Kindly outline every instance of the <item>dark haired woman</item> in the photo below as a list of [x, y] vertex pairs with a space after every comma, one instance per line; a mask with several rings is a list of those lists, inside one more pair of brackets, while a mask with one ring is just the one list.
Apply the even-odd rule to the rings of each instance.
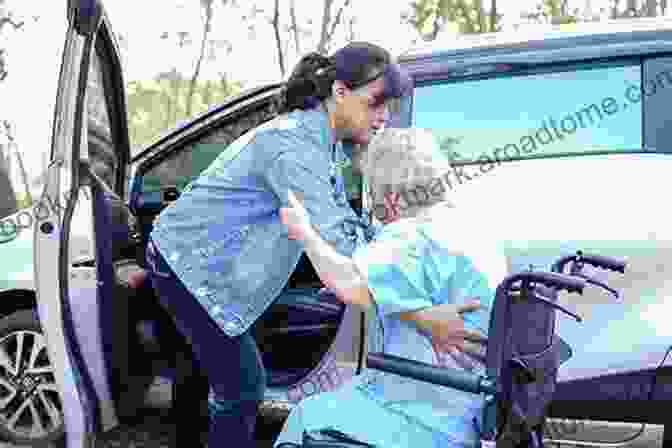
[[[351, 43], [328, 58], [313, 53], [302, 58], [288, 80], [280, 99], [281, 114], [276, 118], [244, 134], [225, 149], [218, 158], [187, 187], [177, 201], [163, 211], [155, 221], [148, 248], [149, 276], [162, 304], [171, 315], [193, 351], [193, 361], [211, 387], [209, 446], [252, 447], [257, 405], [262, 398], [266, 383], [265, 372], [250, 327], [283, 292], [303, 253], [302, 245], [289, 239], [278, 214], [279, 208], [288, 204], [287, 190], [297, 191], [321, 236], [342, 254], [349, 255], [371, 235], [370, 229], [349, 205], [337, 166], [346, 155], [341, 144], [342, 140], [366, 146], [374, 130], [382, 128], [387, 118], [388, 99], [402, 97], [411, 83], [385, 49], [366, 43]], [[177, 446], [196, 446], [198, 409], [179, 409], [180, 414], [189, 416], [178, 420]], [[179, 402], [189, 394], [196, 404], [208, 389], [190, 383], [190, 392], [177, 391]]]

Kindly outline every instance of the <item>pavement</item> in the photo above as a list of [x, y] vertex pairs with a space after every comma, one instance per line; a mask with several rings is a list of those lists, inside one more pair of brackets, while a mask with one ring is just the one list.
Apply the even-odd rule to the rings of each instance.
[[[96, 443], [96, 448], [168, 448], [173, 428], [173, 423], [167, 411], [158, 409], [144, 411], [137, 424], [121, 426], [103, 435]], [[578, 425], [578, 432], [576, 423], [561, 422], [555, 426], [556, 436], [564, 438], [582, 439], [592, 442], [600, 441], [610, 443], [615, 443], [631, 438], [640, 431], [641, 425], [586, 421]], [[662, 448], [663, 430], [663, 425], [647, 425], [641, 435], [632, 441], [619, 445], [611, 445], [611, 448], [618, 447], [637, 448]], [[257, 448], [271, 448], [275, 435], [280, 430], [281, 422], [275, 422], [272, 424], [258, 425]], [[558, 444], [546, 442], [546, 448], [581, 448], [591, 446], [578, 443]], [[14, 445], [0, 443], [0, 448], [28, 448]], [[61, 448], [54, 445], [47, 448]]]
[[[139, 419], [139, 423], [132, 425], [122, 425], [100, 436], [96, 443], [96, 448], [169, 448], [169, 444], [174, 428], [170, 415], [164, 410], [151, 409], [144, 412]], [[257, 448], [272, 448], [275, 434], [280, 430], [279, 426], [260, 426], [258, 433], [258, 441]], [[0, 448], [29, 448], [26, 446], [19, 446], [0, 442]], [[54, 444], [44, 448], [63, 448], [63, 445]]]

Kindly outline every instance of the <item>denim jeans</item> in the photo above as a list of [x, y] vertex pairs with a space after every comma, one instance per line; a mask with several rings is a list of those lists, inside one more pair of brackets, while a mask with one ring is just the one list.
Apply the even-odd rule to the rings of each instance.
[[243, 448], [254, 446], [254, 430], [258, 405], [264, 394], [266, 383], [266, 373], [254, 338], [248, 331], [237, 337], [230, 337], [226, 335], [176, 276], [150, 240], [147, 252], [147, 258], [150, 278], [160, 302], [172, 317], [178, 330], [185, 338], [183, 343], [175, 342], [178, 376], [175, 389], [174, 404], [177, 414], [177, 433], [175, 438], [178, 446], [198, 446], [196, 439], [206, 423], [199, 411], [208, 398], [208, 393], [212, 388], [212, 396], [208, 404], [209, 414], [208, 445], [212, 447], [233, 446]]

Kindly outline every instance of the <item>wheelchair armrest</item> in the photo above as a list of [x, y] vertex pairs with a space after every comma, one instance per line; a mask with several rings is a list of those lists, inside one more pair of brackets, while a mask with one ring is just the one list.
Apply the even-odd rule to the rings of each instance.
[[476, 375], [453, 368], [439, 367], [429, 364], [392, 355], [380, 353], [369, 353], [367, 357], [367, 367], [373, 369], [395, 374], [417, 380], [448, 387], [476, 394], [494, 394], [496, 390], [496, 386], [494, 382], [481, 375]]

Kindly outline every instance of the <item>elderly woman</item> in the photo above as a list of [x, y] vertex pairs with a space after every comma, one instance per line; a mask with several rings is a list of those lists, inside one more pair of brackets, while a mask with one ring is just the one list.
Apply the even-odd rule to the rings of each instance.
[[[322, 280], [344, 303], [358, 305], [370, 311], [368, 350], [383, 352], [423, 362], [482, 372], [482, 360], [456, 348], [445, 339], [439, 345], [418, 323], [407, 318], [408, 313], [426, 309], [441, 317], [448, 332], [466, 338], [488, 333], [490, 308], [496, 287], [506, 274], [505, 260], [485, 234], [477, 232], [479, 220], [474, 210], [459, 209], [448, 199], [448, 190], [441, 179], [452, 168], [430, 133], [419, 129], [386, 129], [372, 141], [363, 161], [362, 170], [368, 181], [370, 198], [374, 206], [374, 212], [385, 226], [369, 245], [357, 250], [351, 258], [338, 255], [315, 231], [300, 201], [290, 193], [292, 208], [281, 208], [281, 217], [288, 229], [289, 238], [303, 241], [306, 252]], [[332, 428], [356, 439], [383, 448], [478, 447], [476, 426], [481, 414], [482, 398], [468, 393], [373, 370], [367, 370], [337, 390], [305, 399], [293, 410], [276, 442], [275, 447], [301, 445], [303, 432]], [[480, 297], [482, 303], [469, 304], [471, 297]]]

